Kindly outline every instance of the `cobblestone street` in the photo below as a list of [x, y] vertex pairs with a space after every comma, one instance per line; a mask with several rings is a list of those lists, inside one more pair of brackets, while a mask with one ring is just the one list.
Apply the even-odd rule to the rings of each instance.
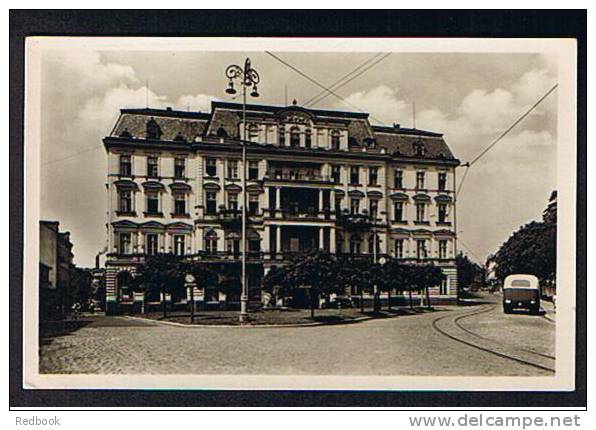
[[[66, 335], [43, 339], [40, 355], [40, 372], [45, 373], [124, 374], [302, 374], [341, 375], [500, 375], [553, 375], [549, 371], [489, 353], [457, 341], [439, 332], [433, 323], [440, 317], [447, 327], [455, 317], [477, 312], [480, 306], [438, 307], [436, 312], [336, 326], [271, 328], [239, 327], [177, 327], [152, 321], [122, 317], [93, 317], [88, 324]], [[486, 296], [485, 301], [495, 309], [463, 318], [459, 331], [468, 330], [475, 336], [492, 339], [512, 350], [523, 347], [544, 355], [554, 355], [555, 324], [543, 317], [523, 314], [503, 315], [499, 304], [500, 296]]]

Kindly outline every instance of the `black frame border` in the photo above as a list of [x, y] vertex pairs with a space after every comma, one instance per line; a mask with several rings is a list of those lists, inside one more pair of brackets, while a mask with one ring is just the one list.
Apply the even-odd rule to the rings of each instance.
[[[261, 10], [11, 10], [9, 25], [10, 70], [9, 155], [10, 192], [9, 201], [9, 272], [10, 302], [9, 408], [48, 408], [174, 407], [201, 408], [228, 407], [324, 408], [341, 407], [355, 408], [402, 407], [412, 408], [481, 407], [505, 408], [509, 407], [534, 408], [587, 407], [586, 354], [587, 255], [586, 178], [586, 117], [587, 109], [586, 86], [586, 48], [587, 10], [367, 10], [274, 11]], [[24, 69], [26, 36], [49, 36], [249, 36], [272, 37], [418, 37], [575, 38], [578, 46], [577, 96], [577, 128], [576, 287], [577, 312], [576, 329], [576, 390], [571, 392], [353, 391], [252, 391], [134, 390], [28, 390], [22, 388], [22, 335], [23, 205]]]

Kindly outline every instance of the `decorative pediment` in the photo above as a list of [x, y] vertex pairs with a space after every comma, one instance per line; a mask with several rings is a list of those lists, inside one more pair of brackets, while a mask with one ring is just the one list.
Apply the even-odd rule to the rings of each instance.
[[253, 194], [259, 194], [264, 192], [264, 190], [260, 185], [254, 184], [252, 184], [247, 186], [247, 192]]
[[136, 229], [138, 226], [138, 224], [134, 222], [127, 220], [120, 220], [122, 221], [117, 221], [112, 223], [112, 227], [119, 229]]
[[337, 189], [333, 191], [336, 197], [343, 197], [345, 196], [345, 192], [343, 190]]
[[145, 229], [161, 230], [165, 229], [165, 225], [156, 221], [151, 221], [140, 224], [139, 227]]
[[175, 223], [171, 223], [166, 226], [167, 230], [173, 230], [189, 232], [193, 230], [193, 226], [182, 222], [173, 222]]
[[161, 183], [156, 181], [147, 181], [141, 184], [145, 190], [154, 190], [161, 191], [165, 190], [165, 186]]
[[363, 198], [365, 196], [363, 192], [358, 190], [353, 190], [348, 192], [348, 195], [351, 197]]
[[406, 194], [401, 192], [398, 192], [391, 194], [390, 197], [392, 200], [403, 201], [407, 201], [409, 198], [410, 197]]
[[393, 230], [392, 228], [392, 233], [394, 236], [409, 237], [410, 235], [410, 231], [406, 229], [402, 228], [394, 228]]
[[435, 230], [434, 235], [437, 237], [454, 237], [455, 235], [455, 233], [453, 231], [445, 229]]
[[432, 231], [431, 231], [427, 229], [415, 229], [417, 230], [412, 230], [411, 233], [415, 236], [430, 236], [433, 234]]
[[436, 202], [441, 203], [451, 203], [452, 201], [452, 200], [451, 196], [443, 194], [439, 195], [438, 195], [434, 198]]
[[417, 201], [418, 202], [430, 202], [431, 200], [430, 196], [426, 194], [420, 193], [413, 196], [413, 200]]
[[132, 190], [136, 190], [139, 188], [138, 187], [137, 183], [131, 180], [129, 180], [121, 179], [114, 182], [114, 184], [117, 188], [122, 189]]
[[367, 196], [370, 198], [379, 199], [383, 197], [383, 195], [380, 191], [376, 191], [374, 189], [373, 191], [369, 191], [367, 192]]
[[212, 182], [208, 182], [203, 185], [203, 189], [209, 191], [217, 191], [221, 190], [221, 188], [219, 184]]
[[297, 106], [293, 106], [280, 111], [278, 114], [278, 120], [283, 123], [306, 124], [312, 124], [314, 117], [311, 113], [304, 109]]
[[225, 190], [232, 193], [239, 193], [243, 190], [242, 189], [239, 185], [235, 184], [228, 184], [226, 185], [225, 186]]
[[191, 191], [191, 187], [189, 184], [181, 182], [176, 182], [169, 185], [172, 191], [185, 192], [189, 192]]

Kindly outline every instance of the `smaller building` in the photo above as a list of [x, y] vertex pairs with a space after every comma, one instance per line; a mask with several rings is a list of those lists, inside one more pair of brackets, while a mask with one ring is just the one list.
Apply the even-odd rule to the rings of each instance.
[[59, 232], [59, 221], [42, 221], [40, 223], [39, 291], [39, 305], [40, 319], [46, 319], [59, 318], [63, 316], [71, 304], [72, 299], [70, 294], [72, 274], [74, 270], [72, 246], [69, 232]]

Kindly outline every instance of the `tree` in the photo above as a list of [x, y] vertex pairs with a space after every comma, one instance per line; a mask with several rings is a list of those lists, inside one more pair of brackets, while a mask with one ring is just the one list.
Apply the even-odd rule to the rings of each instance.
[[271, 294], [275, 302], [281, 297], [285, 299], [290, 295], [291, 291], [288, 284], [288, 270], [283, 266], [272, 266], [263, 280], [263, 290]]
[[167, 318], [167, 306], [165, 298], [166, 294], [181, 294], [185, 291], [184, 282], [185, 272], [183, 262], [181, 258], [172, 254], [160, 254], [155, 256], [147, 257], [143, 263], [137, 269], [138, 276], [135, 279], [135, 287], [142, 291], [157, 290], [162, 296], [162, 301], [163, 317]]
[[495, 271], [497, 278], [501, 281], [510, 274], [519, 273], [532, 274], [538, 277], [542, 285], [554, 283], [556, 275], [557, 245], [556, 237], [557, 229], [557, 193], [555, 189], [550, 196], [548, 204], [543, 213], [542, 221], [533, 221], [519, 228], [499, 249], [493, 258], [496, 265]]
[[482, 267], [476, 263], [470, 260], [467, 256], [460, 252], [456, 257], [456, 262], [458, 281], [458, 289], [461, 291], [465, 289], [469, 289], [477, 280], [482, 274]]
[[444, 280], [445, 276], [440, 268], [431, 264], [426, 266], [419, 266], [419, 275], [420, 283], [425, 291], [427, 308], [431, 309], [429, 289], [433, 286], [441, 284]]
[[388, 309], [391, 310], [391, 294], [392, 290], [401, 291], [405, 290], [405, 272], [404, 265], [397, 260], [391, 259], [386, 262], [383, 266], [383, 275], [384, 279], [383, 286], [388, 294]]
[[309, 293], [310, 306], [311, 312], [311, 318], [314, 318], [315, 300], [322, 294], [330, 294], [340, 291], [336, 277], [337, 267], [337, 260], [328, 252], [317, 249], [309, 252], [305, 254], [300, 258], [293, 261], [285, 268], [284, 284], [292, 288], [307, 288]]

